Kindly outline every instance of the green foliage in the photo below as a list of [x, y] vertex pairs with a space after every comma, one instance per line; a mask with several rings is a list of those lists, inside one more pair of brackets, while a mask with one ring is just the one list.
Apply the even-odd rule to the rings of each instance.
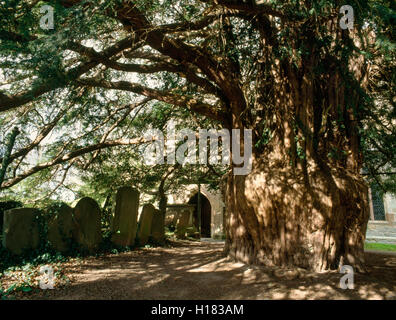
[[33, 290], [31, 286], [28, 281], [28, 283], [16, 284], [11, 285], [7, 290], [3, 290], [0, 285], [0, 299], [3, 300], [11, 300], [12, 298], [12, 294], [19, 291], [24, 292], [29, 292]]
[[[295, 71], [313, 73], [316, 79], [315, 108], [322, 108], [320, 80], [338, 70], [346, 85], [345, 97], [358, 123], [360, 143], [369, 180], [379, 182], [384, 191], [396, 191], [396, 175], [386, 176], [378, 173], [395, 169], [395, 70], [395, 1], [350, 1], [355, 11], [355, 31], [364, 45], [358, 49], [345, 32], [337, 38], [327, 22], [331, 17], [338, 16], [340, 2], [327, 0], [313, 1], [267, 1], [273, 9], [283, 13], [285, 19], [271, 18], [270, 25], [277, 29], [272, 39], [278, 46], [265, 42], [266, 49], [271, 50], [264, 54], [261, 39], [265, 20], [255, 24], [253, 16], [238, 14], [227, 17], [223, 15], [206, 28], [186, 34], [167, 34], [172, 38], [180, 37], [181, 41], [215, 57], [217, 61], [228, 61], [238, 77], [249, 107], [242, 116], [252, 123], [258, 122], [254, 144], [257, 150], [264, 153], [277, 129], [270, 120], [276, 113], [272, 101], [271, 67], [288, 62]], [[80, 87], [75, 84], [72, 69], [90, 60], [85, 56], [75, 57], [67, 48], [71, 40], [91, 46], [98, 52], [130, 34], [116, 18], [117, 9], [127, 2], [119, 0], [99, 1], [94, 4], [84, 1], [66, 9], [60, 1], [40, 1], [31, 7], [28, 1], [8, 0], [0, 9], [0, 66], [5, 77], [11, 84], [5, 89], [8, 95], [49, 83], [52, 90], [34, 100], [34, 104], [22, 109], [0, 114], [0, 136], [5, 137], [15, 125], [22, 129], [15, 148], [19, 150], [33, 141], [32, 132], [38, 132], [56, 118], [59, 111], [60, 118], [52, 131], [56, 139], [48, 139], [38, 147], [33, 148], [29, 157], [21, 157], [11, 162], [6, 181], [10, 181], [14, 173], [23, 173], [31, 167], [49, 161], [57, 156], [98, 143], [107, 135], [107, 139], [135, 138], [150, 127], [164, 130], [169, 119], [177, 119], [180, 126], [195, 129], [221, 126], [203, 116], [191, 113], [188, 109], [152, 101], [137, 110], [128, 110], [125, 106], [140, 100], [136, 94], [100, 88]], [[129, 184], [153, 194], [152, 201], [158, 201], [157, 190], [161, 180], [171, 166], [148, 167], [141, 163], [141, 149], [132, 145], [86, 153], [75, 162], [69, 161], [44, 169], [25, 179], [16, 186], [3, 192], [8, 196], [16, 196], [30, 204], [46, 204], [53, 200], [71, 201], [84, 195], [97, 199], [104, 207], [103, 227], [108, 227], [113, 199], [109, 195], [122, 185]], [[129, 74], [109, 68], [98, 68], [85, 72], [84, 77], [94, 77], [107, 80], [130, 80], [168, 92], [198, 99], [207, 98], [207, 94], [185, 79], [180, 72], [163, 71], [152, 74]], [[141, 0], [133, 2], [144, 14], [149, 22], [158, 25], [197, 21], [212, 13], [211, 4], [193, 0]], [[331, 117], [323, 109], [323, 119], [316, 120], [316, 132], [312, 133], [301, 125], [298, 119], [290, 119], [292, 127], [297, 126], [294, 146], [298, 160], [305, 160], [304, 142], [311, 137], [316, 145], [328, 135], [337, 132], [344, 138], [350, 129], [344, 113], [340, 111], [337, 117]], [[202, 180], [216, 187], [228, 168], [215, 167], [216, 174], [207, 167], [186, 166], [175, 170], [165, 184], [166, 193], [178, 192], [184, 183]], [[381, 72], [370, 82], [369, 89], [363, 90], [355, 81], [347, 62], [353, 57], [363, 57], [369, 62], [381, 67]], [[38, 23], [41, 16], [39, 9], [45, 2], [55, 6], [56, 19], [55, 30], [42, 30]], [[328, 162], [342, 161], [346, 156], [341, 142], [339, 146], [329, 146], [323, 156]], [[318, 61], [311, 71], [303, 69], [313, 57]], [[360, 101], [357, 105], [353, 103], [356, 97], [349, 93], [358, 92]], [[63, 173], [73, 177], [61, 183]], [[260, 87], [259, 77], [264, 77], [264, 88]], [[142, 62], [125, 58], [125, 63]], [[146, 52], [157, 53], [145, 45]], [[375, 35], [375, 44], [369, 41]], [[259, 111], [257, 105], [266, 105]], [[263, 96], [256, 95], [260, 89]], [[198, 76], [206, 77], [197, 71]]]

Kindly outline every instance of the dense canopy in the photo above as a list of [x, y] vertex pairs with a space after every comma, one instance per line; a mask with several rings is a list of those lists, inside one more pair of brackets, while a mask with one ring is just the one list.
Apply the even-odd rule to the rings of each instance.
[[[164, 189], [175, 191], [182, 183], [203, 181], [215, 184], [227, 180], [228, 236], [228, 252], [241, 260], [272, 264], [291, 264], [318, 269], [332, 268], [347, 258], [351, 264], [361, 265], [362, 240], [367, 222], [367, 189], [361, 172], [369, 183], [376, 182], [386, 191], [395, 191], [394, 175], [386, 174], [396, 168], [395, 117], [395, 5], [393, 1], [351, 1], [355, 23], [350, 30], [340, 27], [342, 1], [325, 1], [143, 0], [135, 1], [119, 0], [97, 1], [82, 0], [36, 1], [1, 0], [0, 15], [0, 136], [2, 141], [0, 155], [4, 177], [0, 187], [7, 197], [17, 193], [36, 200], [64, 192], [98, 192], [105, 199], [109, 189], [125, 183], [134, 184], [157, 195], [163, 193], [166, 179], [174, 179]], [[253, 129], [253, 172], [245, 177], [232, 176], [226, 166], [166, 166], [146, 167], [141, 160], [142, 132], [149, 128], [165, 129], [170, 119], [175, 119], [179, 127], [200, 128]], [[86, 185], [80, 191], [76, 185], [71, 176], [81, 176]], [[46, 4], [54, 9], [54, 25], [51, 29], [50, 9], [39, 11]]]

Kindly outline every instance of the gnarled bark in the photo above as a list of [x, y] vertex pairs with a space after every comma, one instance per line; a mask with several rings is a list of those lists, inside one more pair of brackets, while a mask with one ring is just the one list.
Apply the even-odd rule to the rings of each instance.
[[[364, 272], [364, 241], [369, 214], [367, 196], [367, 187], [360, 174], [362, 159], [359, 149], [359, 138], [356, 115], [359, 100], [354, 90], [343, 83], [340, 69], [319, 74], [313, 70], [322, 64], [319, 51], [314, 57], [308, 56], [299, 69], [284, 62], [275, 63], [271, 71], [272, 81], [270, 85], [272, 100], [266, 105], [256, 109], [268, 128], [272, 129], [272, 135], [263, 147], [256, 147], [262, 127], [258, 120], [252, 126], [255, 132], [253, 170], [248, 176], [229, 176], [226, 195], [227, 213], [227, 238], [225, 251], [231, 256], [243, 262], [263, 264], [273, 266], [296, 266], [318, 271], [334, 269], [343, 264], [351, 265]], [[268, 91], [267, 80], [260, 88], [263, 95]], [[232, 127], [243, 128], [245, 124], [235, 120]]]
[[367, 191], [366, 186], [359, 176], [353, 175], [342, 169], [335, 169], [326, 174], [317, 167], [310, 167], [308, 176], [276, 158], [277, 165], [268, 165], [272, 159], [254, 161], [253, 171], [247, 176], [229, 176], [226, 195], [227, 211], [227, 229], [226, 253], [240, 261], [271, 266], [296, 266], [317, 271], [337, 268], [341, 264], [349, 264], [363, 271], [364, 267], [363, 249], [369, 212], [366, 199]]

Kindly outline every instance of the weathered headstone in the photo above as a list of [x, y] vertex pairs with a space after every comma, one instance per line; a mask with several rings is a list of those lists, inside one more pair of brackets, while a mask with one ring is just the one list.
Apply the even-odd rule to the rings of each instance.
[[39, 233], [38, 220], [39, 210], [31, 208], [14, 208], [16, 209], [11, 209], [4, 212], [3, 239], [3, 246], [15, 254], [22, 254], [24, 250], [37, 248], [39, 244]]
[[176, 234], [178, 238], [182, 239], [186, 237], [187, 230], [191, 225], [192, 227], [191, 220], [191, 211], [187, 209], [185, 209], [181, 211], [181, 212], [178, 219], [176, 229]]
[[151, 233], [152, 221], [155, 208], [152, 204], [145, 204], [142, 209], [142, 212], [140, 216], [138, 229], [137, 234], [137, 238], [139, 245], [144, 246], [148, 241]]
[[[0, 235], [2, 235], [3, 229], [4, 212], [7, 210], [15, 208], [22, 207], [22, 203], [21, 203], [17, 201], [12, 201], [12, 200], [10, 201], [0, 202]], [[0, 244], [1, 246], [1, 242]]]
[[176, 208], [168, 207], [166, 212], [165, 221], [165, 225], [169, 227], [170, 226], [176, 227], [179, 214], [179, 212]]
[[73, 237], [73, 233], [75, 225], [73, 218], [73, 209], [66, 204], [62, 203], [59, 207], [53, 210], [52, 215], [48, 224], [48, 239], [54, 249], [60, 252], [67, 252], [70, 248], [70, 242]]
[[74, 235], [75, 240], [85, 249], [92, 252], [97, 248], [100, 243], [102, 239], [101, 232], [101, 211], [96, 201], [89, 197], [85, 197], [78, 201], [78, 202], [74, 209], [75, 226]]
[[121, 187], [117, 192], [116, 197], [116, 201], [115, 214], [113, 219], [112, 228], [112, 242], [117, 245], [124, 246], [130, 246], [134, 245], [136, 236], [137, 228], [137, 220], [139, 204], [139, 193], [136, 189], [129, 187]]
[[154, 211], [151, 228], [151, 236], [153, 240], [154, 241], [159, 244], [163, 244], [165, 240], [165, 229], [164, 222], [165, 220], [163, 215], [160, 210], [156, 209]]

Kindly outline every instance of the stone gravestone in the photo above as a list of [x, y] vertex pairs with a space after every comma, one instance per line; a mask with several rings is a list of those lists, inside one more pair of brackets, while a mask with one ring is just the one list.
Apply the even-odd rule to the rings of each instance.
[[151, 233], [152, 221], [155, 208], [152, 204], [145, 204], [143, 207], [142, 212], [140, 216], [138, 230], [137, 234], [137, 238], [139, 245], [144, 246], [148, 241]]
[[117, 191], [115, 213], [112, 224], [112, 242], [117, 245], [124, 246], [130, 246], [134, 245], [136, 236], [137, 228], [137, 221], [139, 202], [139, 193], [136, 189], [129, 187], [122, 187]]
[[74, 209], [75, 227], [74, 234], [74, 238], [78, 244], [79, 244], [86, 250], [93, 252], [99, 245], [102, 239], [101, 230], [101, 211], [99, 206], [96, 201], [88, 197], [80, 199]]
[[70, 242], [73, 237], [73, 233], [75, 225], [73, 217], [73, 209], [66, 204], [62, 203], [59, 208], [57, 208], [48, 224], [48, 239], [54, 249], [62, 253], [67, 252], [70, 248]]
[[[10, 201], [0, 202], [0, 235], [2, 235], [3, 229], [4, 212], [7, 210], [15, 208], [22, 207], [22, 203], [17, 201], [12, 201], [12, 200]], [[0, 245], [1, 247], [1, 242]]]
[[191, 211], [188, 209], [182, 209], [179, 216], [177, 223], [176, 230], [176, 234], [178, 238], [182, 239], [186, 238], [186, 233], [188, 228], [192, 225], [191, 222]]
[[156, 209], [154, 211], [151, 228], [151, 236], [154, 242], [155, 242], [159, 244], [163, 244], [165, 240], [165, 229], [164, 222], [165, 220], [160, 210]]
[[38, 222], [39, 210], [31, 208], [14, 208], [16, 209], [11, 209], [4, 212], [3, 239], [3, 246], [15, 254], [22, 254], [25, 249], [36, 249], [39, 244], [39, 229]]
[[176, 209], [172, 207], [168, 206], [166, 210], [165, 223], [166, 226], [169, 227], [176, 227], [179, 211]]

